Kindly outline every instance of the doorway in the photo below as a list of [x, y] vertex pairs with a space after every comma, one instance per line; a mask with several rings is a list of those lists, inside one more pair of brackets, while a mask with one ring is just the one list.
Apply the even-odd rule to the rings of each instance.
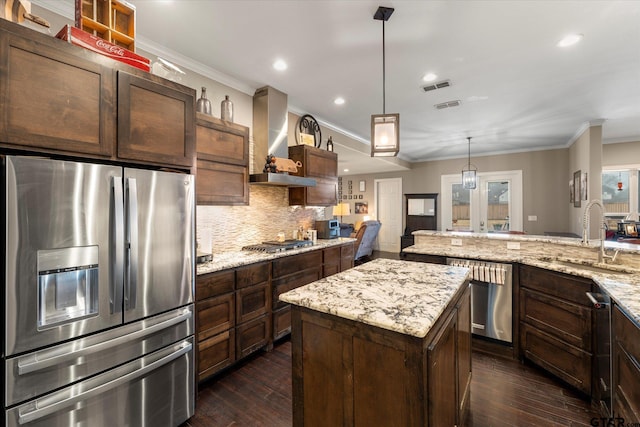
[[478, 174], [478, 183], [475, 190], [463, 189], [460, 174], [452, 175], [443, 175], [441, 181], [442, 205], [442, 228], [448, 230], [482, 232], [498, 232], [523, 231], [522, 170], [514, 171], [492, 172]]
[[388, 179], [378, 179], [374, 180], [374, 194], [375, 216], [382, 223], [378, 236], [378, 250], [386, 252], [400, 252], [400, 237], [402, 234], [402, 178], [390, 178]]

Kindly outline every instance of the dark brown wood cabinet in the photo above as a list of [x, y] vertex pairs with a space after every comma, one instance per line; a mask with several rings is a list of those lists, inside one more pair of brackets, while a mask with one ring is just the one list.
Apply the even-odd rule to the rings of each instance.
[[5, 20], [0, 20], [0, 143], [5, 147], [75, 155], [82, 154], [109, 158], [114, 155], [116, 136], [116, 72], [103, 61], [91, 61], [92, 54], [84, 54], [83, 49], [76, 47]]
[[520, 266], [519, 316], [521, 356], [535, 363], [584, 393], [592, 395], [592, 312], [590, 303], [586, 293], [592, 291], [593, 284], [590, 280], [525, 265]]
[[614, 335], [613, 346], [613, 361], [614, 370], [613, 374], [614, 396], [613, 410], [616, 415], [624, 419], [626, 425], [640, 422], [640, 327], [616, 306], [612, 310]]
[[[471, 362], [470, 341], [470, 295], [468, 284], [461, 289], [425, 338], [417, 338], [297, 306], [292, 307], [292, 320], [298, 333], [292, 337], [293, 389], [293, 426], [353, 425], [444, 426], [463, 425], [464, 414], [468, 412], [469, 398], [468, 386]], [[460, 383], [465, 383], [464, 390], [460, 390]], [[469, 324], [463, 327], [461, 321]]]
[[289, 188], [289, 205], [296, 205], [321, 206], [332, 206], [338, 203], [337, 157], [336, 153], [305, 145], [289, 146], [289, 158], [295, 161], [301, 161], [302, 167], [294, 174], [300, 176], [314, 178], [316, 182], [316, 187], [293, 187]]
[[198, 352], [198, 380], [201, 381], [211, 376], [240, 359], [271, 343], [271, 311], [270, 262], [263, 262], [246, 266], [198, 276], [196, 282], [196, 297]]
[[196, 185], [197, 204], [202, 205], [249, 205], [249, 198], [248, 174], [249, 170], [249, 129], [244, 126], [220, 120], [197, 112], [196, 117], [197, 174]]
[[155, 166], [191, 170], [195, 157], [195, 90], [129, 66], [96, 53], [4, 20], [0, 20], [0, 145], [10, 148], [76, 157], [131, 161]]
[[117, 152], [119, 158], [164, 165], [181, 166], [187, 168], [192, 168], [195, 155], [195, 90], [169, 81], [158, 81], [158, 77], [150, 75], [146, 76], [129, 74], [123, 71], [118, 71], [118, 145]]
[[348, 243], [340, 247], [341, 251], [340, 266], [340, 271], [344, 271], [354, 267], [354, 263], [355, 251], [354, 243]]
[[342, 245], [329, 247], [323, 250], [323, 273], [322, 277], [326, 277], [348, 269], [353, 267], [354, 257], [354, 247], [353, 243], [347, 243]]

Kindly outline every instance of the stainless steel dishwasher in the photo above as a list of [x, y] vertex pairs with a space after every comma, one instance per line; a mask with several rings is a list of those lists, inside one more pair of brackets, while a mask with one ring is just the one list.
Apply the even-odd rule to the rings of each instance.
[[512, 266], [508, 264], [453, 258], [447, 258], [447, 264], [455, 266], [468, 267], [471, 271], [471, 292], [472, 306], [471, 310], [472, 334], [512, 344], [513, 321], [512, 316]]

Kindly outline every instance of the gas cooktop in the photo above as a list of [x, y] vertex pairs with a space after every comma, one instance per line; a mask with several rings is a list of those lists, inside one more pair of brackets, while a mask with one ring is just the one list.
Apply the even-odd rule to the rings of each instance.
[[310, 240], [285, 240], [284, 242], [272, 241], [267, 241], [260, 244], [249, 245], [242, 247], [243, 250], [263, 252], [268, 253], [272, 253], [299, 248], [312, 245], [314, 243]]

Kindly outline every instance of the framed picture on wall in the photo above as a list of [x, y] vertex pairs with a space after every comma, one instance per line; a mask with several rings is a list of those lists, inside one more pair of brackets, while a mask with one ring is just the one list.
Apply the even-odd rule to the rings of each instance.
[[355, 213], [358, 214], [368, 214], [368, 202], [356, 202], [355, 205]]
[[581, 207], [581, 193], [582, 195], [581, 186], [581, 171], [579, 170], [574, 172], [573, 176], [574, 176], [573, 180], [574, 186], [573, 197], [574, 195], [574, 207]]
[[570, 204], [573, 204], [574, 202], [574, 187], [573, 180], [570, 180], [569, 183], [569, 198]]
[[581, 200], [587, 200], [587, 195], [588, 197], [587, 191], [588, 187], [587, 182], [587, 174], [586, 172], [581, 174], [580, 192]]
[[359, 181], [359, 190], [360, 192], [364, 192], [366, 187], [365, 188], [366, 184], [366, 181], [362, 180], [363, 181]]

